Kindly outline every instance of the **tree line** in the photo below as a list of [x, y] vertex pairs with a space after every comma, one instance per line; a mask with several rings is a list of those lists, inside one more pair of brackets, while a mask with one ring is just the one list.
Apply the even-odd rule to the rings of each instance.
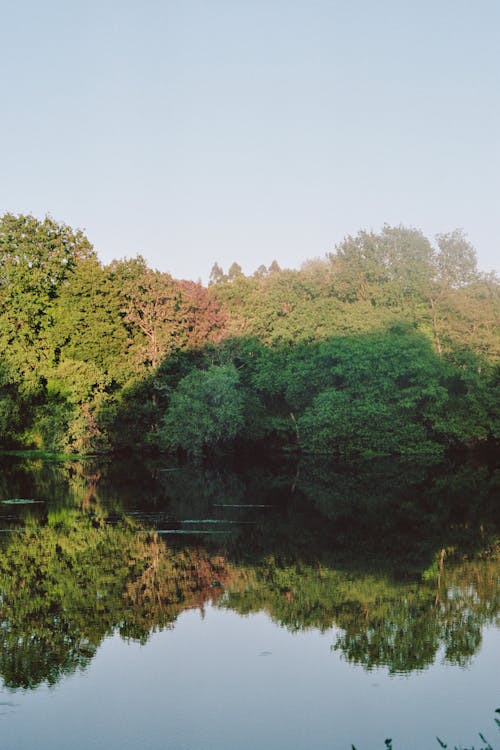
[[433, 243], [414, 228], [384, 226], [380, 232], [363, 232], [347, 237], [327, 256], [305, 262], [300, 270], [281, 269], [276, 262], [247, 276], [235, 262], [226, 273], [215, 263], [208, 287], [149, 268], [142, 256], [102, 265], [85, 234], [48, 218], [6, 214], [0, 220], [0, 443], [3, 448], [26, 447], [58, 452], [92, 453], [136, 447], [201, 455], [214, 451], [241, 450], [250, 445], [342, 456], [439, 452], [488, 444], [498, 439], [499, 282], [495, 275], [478, 273], [475, 250], [460, 230], [438, 235]]

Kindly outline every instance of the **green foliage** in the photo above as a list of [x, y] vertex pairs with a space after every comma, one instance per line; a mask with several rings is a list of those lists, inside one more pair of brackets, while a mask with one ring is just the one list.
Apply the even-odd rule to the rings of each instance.
[[61, 287], [54, 303], [54, 315], [55, 323], [50, 333], [50, 341], [55, 365], [65, 359], [83, 363], [90, 363], [108, 375], [109, 379], [121, 384], [125, 383], [133, 376], [135, 369], [129, 351], [133, 344], [133, 338], [128, 331], [123, 318], [119, 281], [112, 270], [104, 268], [94, 257], [79, 262], [72, 274]]
[[313, 452], [345, 455], [358, 454], [367, 455], [418, 452], [428, 449], [432, 450], [432, 446], [426, 439], [426, 433], [423, 427], [408, 420], [405, 411], [396, 405], [350, 398], [346, 392], [331, 390], [324, 391], [316, 397], [311, 408], [307, 409], [299, 424], [303, 445]]
[[[455, 369], [437, 357], [426, 339], [414, 333], [396, 330], [386, 334], [352, 338], [345, 337], [325, 342], [316, 347], [299, 347], [291, 351], [283, 368], [271, 370], [278, 377], [291, 411], [299, 414], [300, 442], [305, 449], [315, 452], [348, 454], [353, 453], [395, 453], [436, 451], [448, 441], [457, 445], [482, 440], [498, 433], [498, 418], [495, 414], [494, 390], [477, 372], [478, 362], [472, 358], [468, 368]], [[461, 383], [459, 398], [453, 393], [457, 383]]]
[[436, 260], [436, 264], [440, 279], [453, 288], [462, 286], [476, 279], [477, 275], [477, 263], [475, 251], [473, 247], [464, 234], [462, 230], [456, 230], [446, 234], [438, 234], [436, 239], [438, 244], [439, 250]]
[[18, 385], [15, 378], [12, 373], [11, 368], [0, 361], [0, 440], [3, 444], [7, 443], [14, 438], [15, 430], [19, 422], [19, 403]]
[[415, 228], [385, 226], [379, 233], [362, 231], [340, 243], [328, 257], [307, 262], [300, 271], [281, 269], [276, 262], [248, 277], [235, 262], [226, 273], [215, 263], [208, 290], [198, 283], [174, 280], [169, 274], [150, 269], [141, 256], [102, 267], [85, 235], [53, 220], [7, 214], [0, 218], [0, 438], [3, 447], [26, 446], [55, 451], [98, 452], [119, 448], [180, 449], [195, 453], [265, 440], [266, 446], [339, 455], [422, 453], [475, 447], [498, 439], [500, 431], [498, 380], [500, 288], [496, 277], [478, 275], [474, 250], [461, 230], [438, 235], [434, 244]]
[[213, 448], [226, 444], [237, 437], [244, 425], [245, 395], [240, 386], [239, 373], [233, 365], [212, 366], [205, 370], [195, 370], [180, 381], [179, 385], [172, 395], [160, 434], [162, 444], [170, 448], [179, 447], [192, 454], [200, 454], [205, 447]]
[[391, 227], [386, 225], [380, 234], [362, 231], [355, 237], [349, 237], [337, 246], [335, 255], [330, 256], [331, 261], [337, 269], [335, 285], [338, 294], [348, 301], [368, 300], [373, 304], [402, 305], [415, 303], [429, 285], [433, 275], [433, 250], [429, 242], [420, 231], [401, 227]]
[[81, 232], [74, 232], [67, 226], [58, 224], [48, 217], [42, 223], [32, 216], [6, 214], [0, 220], [0, 347], [2, 351], [9, 350], [9, 359], [18, 370], [24, 380], [33, 385], [37, 383], [44, 356], [49, 356], [47, 334], [54, 322], [53, 304], [61, 287], [81, 260], [93, 257], [93, 249]]

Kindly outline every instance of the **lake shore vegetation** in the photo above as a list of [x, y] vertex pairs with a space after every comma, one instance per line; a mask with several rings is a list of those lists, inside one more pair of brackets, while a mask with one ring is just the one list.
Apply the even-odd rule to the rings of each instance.
[[121, 450], [178, 452], [197, 456], [259, 447], [346, 458], [386, 455], [432, 455], [492, 447], [500, 436], [499, 403], [499, 354], [500, 286], [497, 276], [478, 272], [474, 249], [460, 229], [438, 236], [432, 242], [416, 229], [398, 226], [348, 237], [323, 258], [306, 261], [300, 270], [281, 269], [276, 262], [247, 276], [235, 262], [226, 272], [214, 263], [208, 287], [149, 268], [140, 256], [103, 265], [85, 235], [48, 217], [41, 221], [29, 215], [5, 214], [0, 220], [0, 446], [5, 449], [35, 449], [56, 453], [93, 454]]

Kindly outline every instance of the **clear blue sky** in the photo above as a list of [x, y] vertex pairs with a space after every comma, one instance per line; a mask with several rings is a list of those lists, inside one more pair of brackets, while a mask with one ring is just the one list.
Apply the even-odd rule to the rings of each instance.
[[151, 265], [181, 278], [207, 278], [214, 260], [226, 267], [237, 260], [247, 272], [276, 258], [281, 265], [297, 267], [306, 259], [322, 255], [350, 232], [400, 223], [420, 228], [429, 236], [462, 226], [477, 249], [482, 269], [498, 268], [500, 244], [500, 0], [140, 0], [2, 0], [0, 34], [1, 93], [0, 118], [0, 211], [46, 214], [86, 231], [103, 261], [142, 253]]

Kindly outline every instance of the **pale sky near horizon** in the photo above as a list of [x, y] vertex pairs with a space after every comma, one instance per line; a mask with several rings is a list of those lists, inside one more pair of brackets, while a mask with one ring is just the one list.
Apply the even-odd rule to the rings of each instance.
[[345, 236], [363, 228], [378, 230], [385, 223], [418, 227], [429, 237], [461, 226], [475, 245], [483, 271], [500, 267], [500, 0], [122, 0], [1, 0], [0, 57], [2, 76], [0, 115], [0, 212], [50, 214], [57, 220], [85, 230], [103, 262], [140, 253], [150, 264], [179, 278], [206, 279], [215, 260], [225, 268], [237, 260], [248, 273], [276, 258], [281, 266], [298, 267], [306, 259], [323, 255]]

